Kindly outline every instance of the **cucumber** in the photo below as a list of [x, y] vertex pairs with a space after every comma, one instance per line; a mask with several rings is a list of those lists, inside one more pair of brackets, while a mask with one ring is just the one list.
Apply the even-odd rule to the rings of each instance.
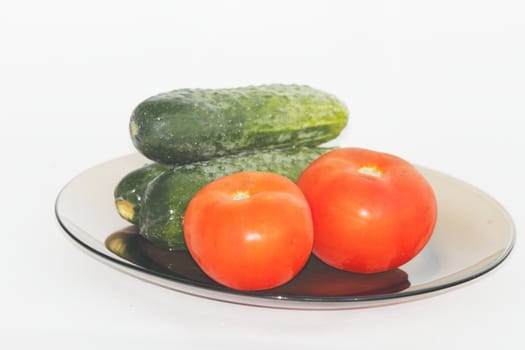
[[141, 103], [134, 109], [130, 121], [130, 134], [134, 145], [144, 156], [158, 162], [168, 164], [180, 164], [211, 159], [215, 157], [250, 151], [303, 146], [317, 146], [338, 136], [346, 125], [348, 117], [348, 111], [344, 104], [333, 95], [302, 85], [280, 85], [276, 84], [227, 89], [180, 89], [150, 97]]
[[141, 205], [142, 197], [149, 182], [170, 168], [169, 166], [156, 163], [151, 163], [145, 165], [142, 167], [132, 171], [122, 178], [115, 188], [114, 193], [114, 199], [117, 211], [121, 217], [133, 224], [138, 224], [139, 220], [139, 213]]
[[309, 148], [304, 147], [295, 149], [275, 150], [217, 158], [206, 161], [177, 166], [161, 174], [149, 183], [145, 192], [140, 212], [139, 227], [140, 234], [154, 244], [163, 248], [173, 250], [186, 249], [183, 234], [183, 219], [186, 208], [193, 196], [206, 184], [220, 177], [241, 171], [253, 170], [274, 172], [287, 177], [295, 182], [304, 169], [314, 160], [330, 149], [326, 148]]

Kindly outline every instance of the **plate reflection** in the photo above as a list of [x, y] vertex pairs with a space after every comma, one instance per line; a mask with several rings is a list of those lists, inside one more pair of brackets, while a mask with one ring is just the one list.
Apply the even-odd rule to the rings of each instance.
[[[288, 297], [310, 299], [320, 299], [334, 297], [345, 297], [349, 298], [396, 293], [407, 289], [410, 285], [407, 273], [400, 269], [396, 269], [376, 274], [360, 274], [343, 271], [330, 267], [312, 255], [302, 271], [291, 281], [281, 286], [263, 291], [240, 293], [273, 297], [283, 299]], [[197, 265], [187, 251], [167, 251], [155, 246], [138, 234], [137, 226], [129, 226], [108, 236], [105, 242], [107, 248], [116, 255], [147, 270], [177, 281], [211, 289], [228, 291], [232, 290], [217, 283], [208, 277]]]

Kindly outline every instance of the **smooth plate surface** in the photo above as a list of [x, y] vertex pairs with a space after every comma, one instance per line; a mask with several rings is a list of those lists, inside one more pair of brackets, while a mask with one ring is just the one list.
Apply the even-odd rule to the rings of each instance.
[[422, 252], [412, 260], [398, 269], [379, 274], [369, 275], [352, 274], [333, 269], [313, 258], [296, 278], [284, 286], [261, 292], [239, 292], [217, 285], [201, 272], [187, 253], [165, 252], [153, 246], [136, 234], [136, 228], [130, 225], [117, 214], [113, 200], [113, 190], [120, 179], [130, 171], [148, 163], [146, 159], [136, 153], [107, 162], [87, 170], [67, 184], [57, 198], [55, 210], [59, 222], [69, 236], [86, 251], [111, 266], [145, 281], [178, 291], [202, 297], [229, 302], [266, 307], [308, 309], [339, 309], [376, 306], [413, 300], [444, 291], [480, 276], [496, 267], [506, 258], [512, 249], [515, 238], [515, 229], [511, 218], [501, 205], [482, 191], [462, 181], [429, 169], [417, 167], [433, 186], [438, 202], [438, 221], [431, 240]]

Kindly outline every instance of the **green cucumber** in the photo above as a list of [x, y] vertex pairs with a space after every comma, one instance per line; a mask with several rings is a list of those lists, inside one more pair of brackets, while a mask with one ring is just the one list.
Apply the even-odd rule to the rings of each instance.
[[185, 249], [185, 244], [183, 234], [183, 217], [187, 206], [195, 194], [208, 183], [216, 179], [236, 172], [252, 170], [274, 172], [287, 177], [295, 182], [304, 169], [314, 160], [329, 150], [329, 148], [304, 148], [273, 150], [225, 157], [221, 157], [206, 161], [177, 166], [161, 174], [149, 183], [145, 192], [140, 213], [139, 227], [140, 234], [154, 244], [163, 248], [174, 250]]
[[346, 125], [348, 117], [348, 111], [344, 104], [333, 95], [302, 85], [288, 85], [276, 84], [227, 89], [180, 89], [150, 97], [141, 103], [134, 109], [130, 121], [130, 133], [134, 145], [144, 156], [158, 162], [168, 164], [181, 164], [249, 151], [305, 146], [317, 146], [338, 136]]
[[139, 220], [139, 214], [142, 198], [146, 188], [149, 182], [167, 170], [171, 168], [171, 167], [157, 163], [151, 163], [145, 165], [142, 167], [132, 171], [122, 178], [115, 188], [114, 193], [114, 199], [117, 211], [121, 217], [133, 224], [138, 224]]

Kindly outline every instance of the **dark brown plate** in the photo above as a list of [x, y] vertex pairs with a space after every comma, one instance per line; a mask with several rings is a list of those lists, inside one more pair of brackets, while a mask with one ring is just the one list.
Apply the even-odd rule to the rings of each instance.
[[219, 285], [208, 278], [185, 252], [173, 253], [160, 250], [138, 236], [134, 227], [127, 227], [126, 222], [118, 216], [113, 203], [113, 190], [119, 180], [130, 171], [142, 165], [148, 161], [136, 153], [104, 163], [88, 170], [76, 177], [63, 188], [56, 201], [56, 215], [65, 232], [86, 251], [107, 264], [140, 279], [182, 292], [222, 301], [267, 307], [309, 309], [337, 309], [375, 306], [412, 300], [447, 290], [486, 273], [498, 265], [508, 256], [514, 244], [515, 232], [511, 218], [499, 203], [478, 189], [462, 181], [429, 169], [417, 167], [433, 186], [438, 202], [438, 221], [431, 240], [422, 252], [412, 260], [398, 269], [379, 274], [369, 275], [354, 274], [333, 269], [312, 257], [300, 274], [290, 282], [277, 288], [256, 292], [240, 292]]

